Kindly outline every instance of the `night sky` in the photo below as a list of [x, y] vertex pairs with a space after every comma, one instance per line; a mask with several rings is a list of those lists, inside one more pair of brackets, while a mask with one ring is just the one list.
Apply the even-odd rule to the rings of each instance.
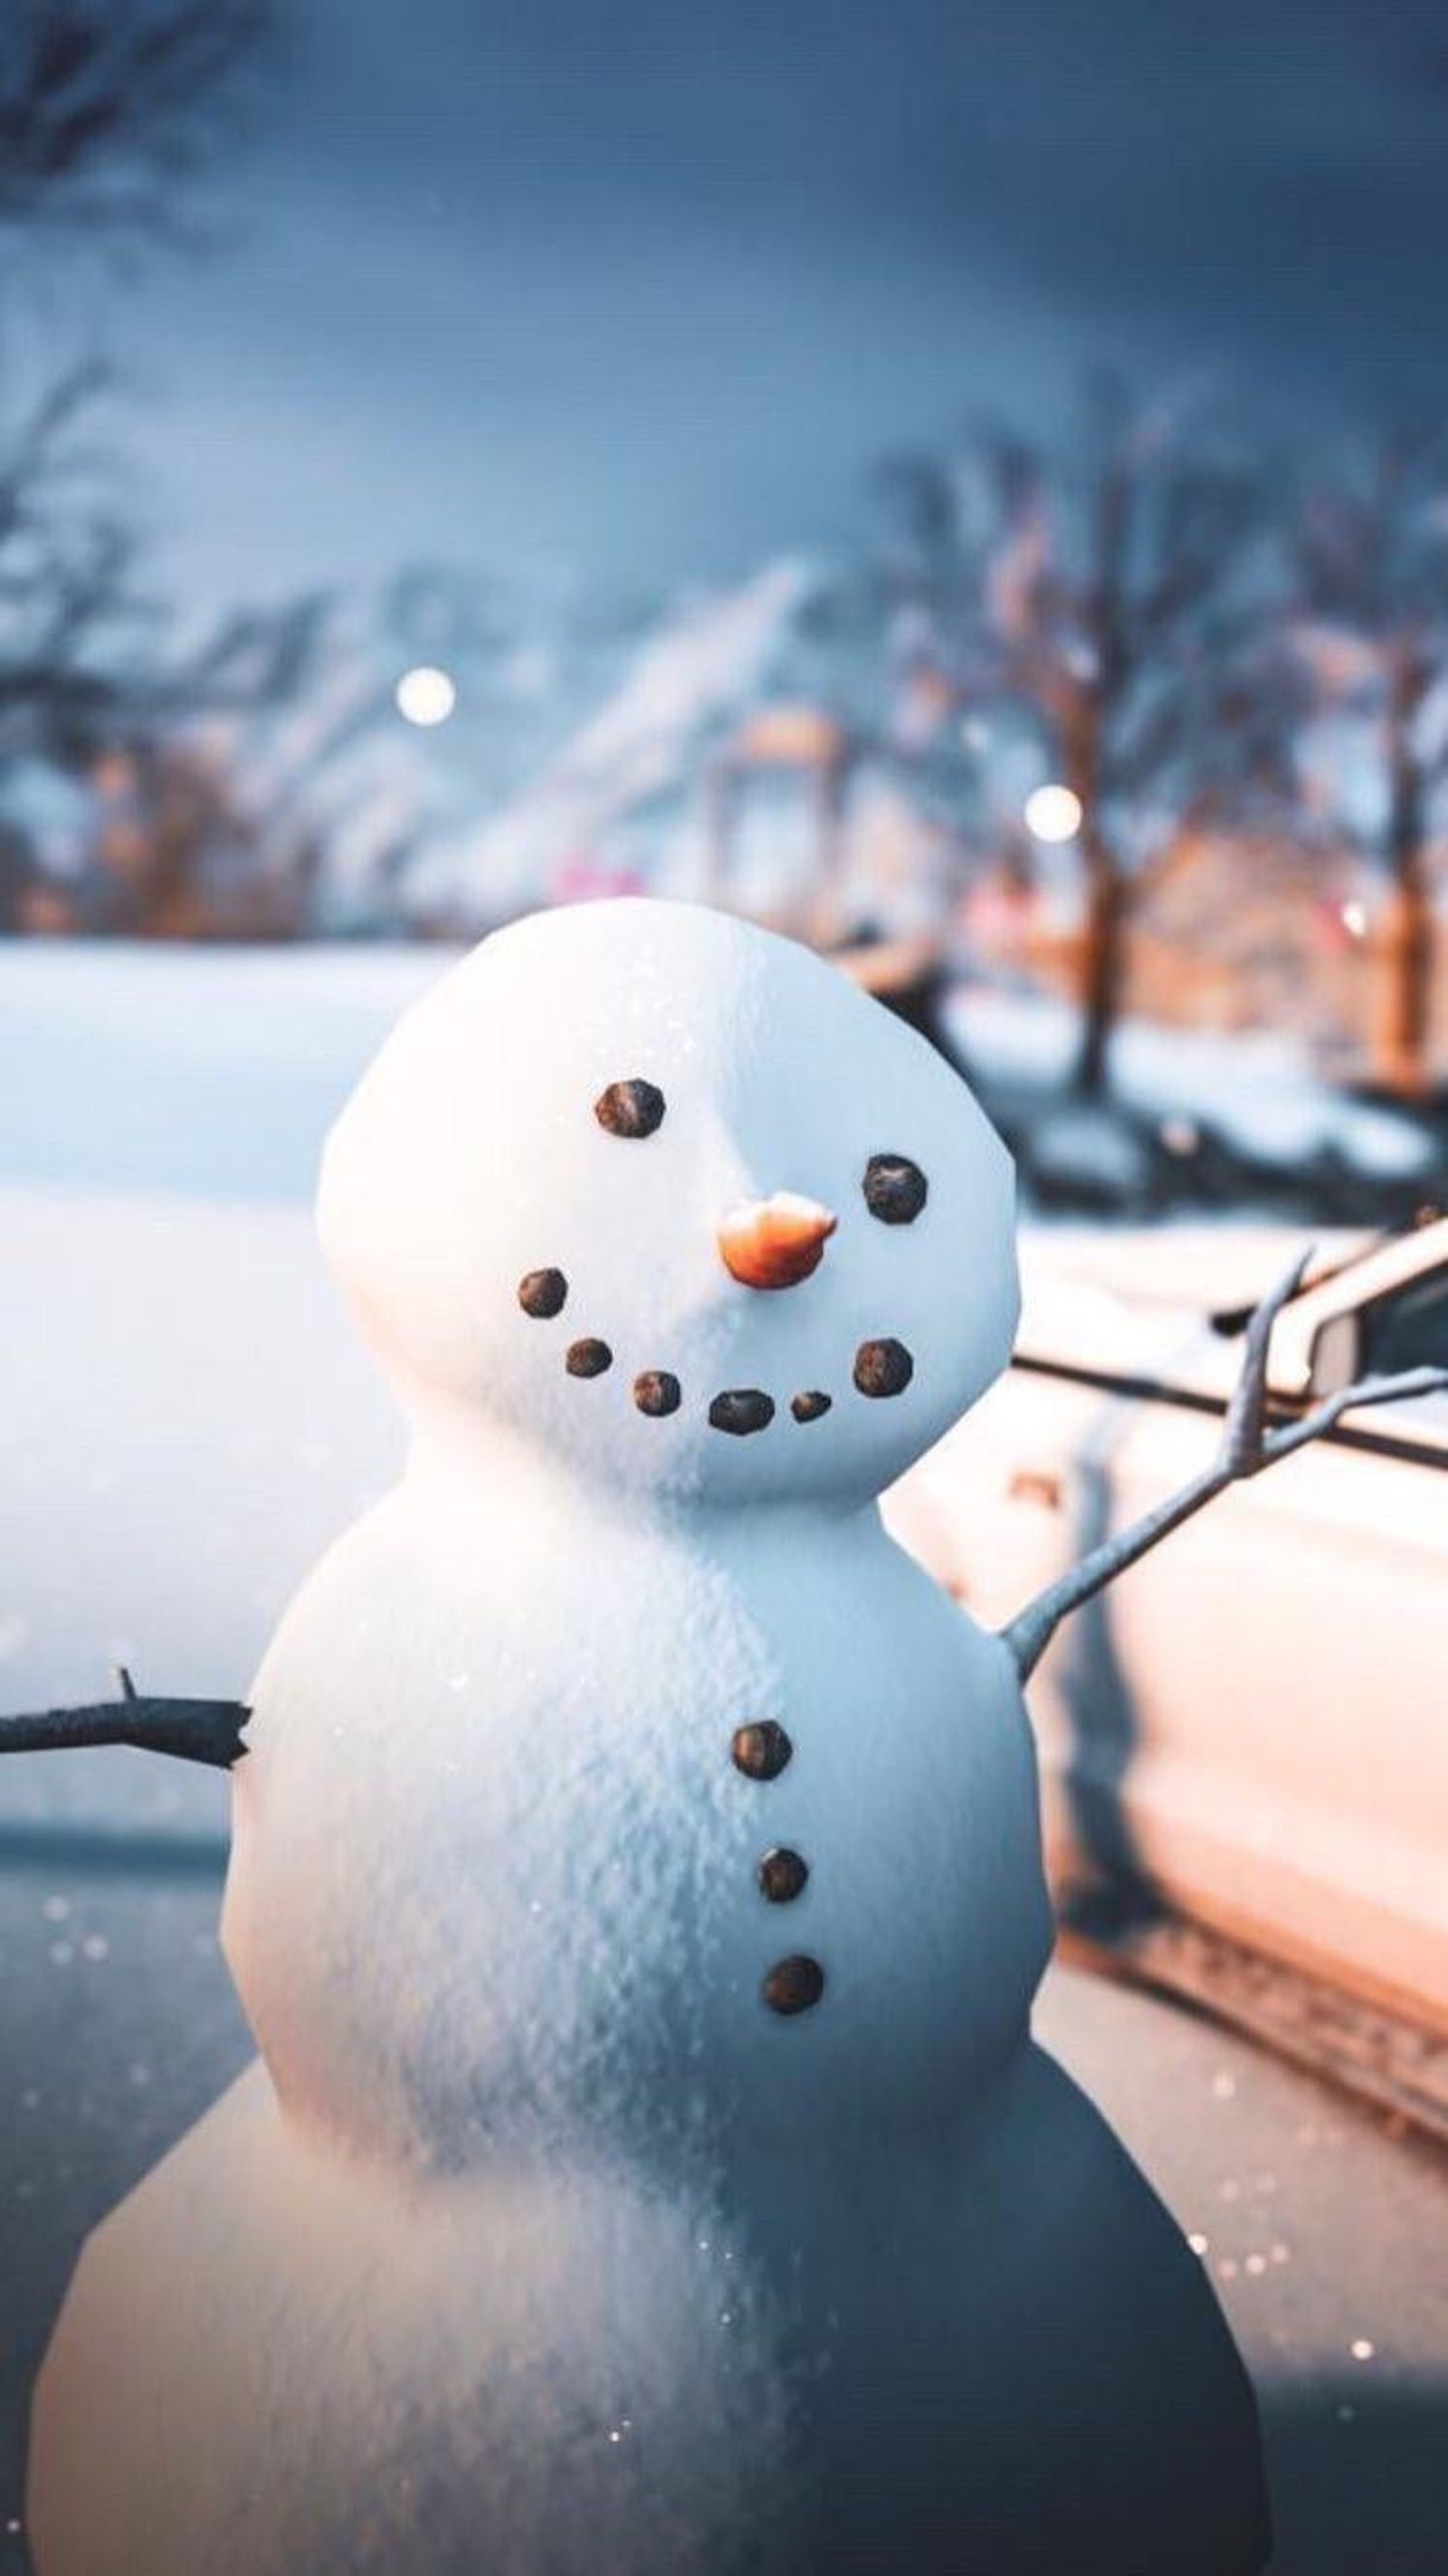
[[195, 596], [277, 591], [301, 580], [365, 578], [417, 557], [516, 568], [568, 560], [603, 583], [724, 578], [776, 550], [831, 542], [858, 518], [870, 459], [993, 405], [1055, 434], [1086, 364], [1123, 361], [1145, 381], [1202, 373], [1235, 405], [1277, 427], [1371, 421], [1448, 398], [1448, 19], [1428, 0], [1372, 9], [1360, 0], [986, 0], [673, 0], [292, 0], [290, 39], [225, 178], [229, 246], [200, 262], [155, 264], [107, 301], [109, 335], [144, 391], [133, 437], [169, 570]]

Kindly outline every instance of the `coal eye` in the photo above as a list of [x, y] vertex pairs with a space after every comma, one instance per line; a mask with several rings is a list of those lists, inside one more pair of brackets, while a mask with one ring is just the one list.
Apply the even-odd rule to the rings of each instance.
[[609, 1133], [626, 1139], [641, 1139], [652, 1135], [662, 1123], [665, 1113], [665, 1101], [662, 1092], [647, 1080], [635, 1078], [611, 1083], [594, 1103], [594, 1113], [600, 1125]]
[[904, 1155], [885, 1153], [872, 1156], [867, 1165], [862, 1185], [864, 1198], [871, 1214], [884, 1224], [901, 1225], [912, 1223], [924, 1207], [928, 1194], [927, 1178], [914, 1162]]

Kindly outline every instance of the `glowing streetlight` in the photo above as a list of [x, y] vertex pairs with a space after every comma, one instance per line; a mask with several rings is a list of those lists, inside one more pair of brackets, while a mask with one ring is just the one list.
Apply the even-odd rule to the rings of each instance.
[[453, 714], [457, 701], [456, 684], [448, 672], [436, 666], [420, 665], [408, 669], [397, 682], [394, 694], [398, 710], [405, 720], [418, 727], [431, 728], [443, 723]]
[[1071, 788], [1059, 783], [1047, 783], [1035, 788], [1026, 799], [1023, 813], [1027, 828], [1035, 839], [1048, 844], [1061, 844], [1074, 838], [1082, 823], [1083, 811], [1081, 800]]

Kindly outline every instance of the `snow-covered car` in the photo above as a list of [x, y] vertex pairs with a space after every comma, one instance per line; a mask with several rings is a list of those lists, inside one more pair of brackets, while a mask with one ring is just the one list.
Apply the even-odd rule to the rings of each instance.
[[[1172, 1918], [1302, 1972], [1322, 1996], [1349, 1995], [1423, 2041], [1410, 2087], [1448, 2094], [1448, 1394], [1433, 1394], [1379, 1411], [1350, 1411], [1331, 1435], [1225, 1494], [1064, 1626], [1032, 1682], [1049, 1863], [1066, 1911], [1111, 1892], [1139, 1922]], [[1024, 1239], [1024, 1313], [1013, 1367], [995, 1389], [892, 1493], [886, 1511], [896, 1535], [984, 1622], [997, 1627], [1072, 1560], [1187, 1481], [1210, 1457], [1237, 1373], [1248, 1312], [1302, 1246], [1287, 1230], [1186, 1227], [1143, 1233], [1038, 1230]], [[1448, 1219], [1390, 1239], [1342, 1235], [1319, 1245], [1303, 1289], [1276, 1319], [1270, 1347], [1269, 1395], [1285, 1417], [1369, 1373], [1448, 1362]], [[1378, 2047], [1359, 2030], [1342, 2042], [1349, 2055]]]

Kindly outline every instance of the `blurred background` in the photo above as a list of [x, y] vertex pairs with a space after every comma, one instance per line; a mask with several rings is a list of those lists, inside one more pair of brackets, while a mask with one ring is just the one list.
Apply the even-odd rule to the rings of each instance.
[[637, 887], [733, 902], [855, 957], [993, 1092], [1042, 1201], [1155, 1209], [1230, 1195], [1348, 1218], [1407, 1214], [1441, 1179], [1448, 1014], [1440, 923], [1448, 731], [1448, 448], [1433, 350], [1448, 70], [1432, 9], [1400, 5], [1375, 26], [1329, 0], [1191, 14], [1142, 4], [742, 8], [720, 44], [667, 8], [551, 0], [528, 17], [435, 0], [418, 22], [339, 0], [216, 0], [209, 6], [21, 0], [0, 69], [0, 249], [5, 287], [0, 455], [0, 928], [18, 938], [317, 945], [319, 978], [348, 974], [338, 944], [466, 941], [532, 905]]
[[[387, 1025], [459, 947], [534, 906], [642, 890], [730, 905], [816, 943], [961, 1067], [1009, 1139], [1020, 1169], [1027, 1298], [1019, 1367], [892, 1508], [899, 1532], [984, 1617], [1204, 1462], [1253, 1300], [1312, 1241], [1316, 1264], [1273, 1349], [1273, 1401], [1287, 1414], [1364, 1367], [1448, 1363], [1448, 411], [1440, 338], [1448, 191], [1448, 38], [1430, 0], [1216, 0], [741, 0], [721, 21], [652, 0], [417, 0], [11, 0], [0, 26], [0, 1086], [0, 1708], [94, 1699], [120, 1659], [154, 1689], [239, 1691], [309, 1559], [395, 1469], [399, 1435], [319, 1272], [305, 1213], [323, 1130]], [[1262, 2393], [1288, 2572], [1440, 2566], [1448, 2345], [1448, 1784], [1447, 1397], [1358, 1421], [1150, 1563], [1044, 1667], [1035, 1696], [1067, 1961], [1047, 1985], [1043, 2031], [1107, 2105], [1213, 2271]], [[0, 2555], [25, 2563], [20, 2463], [28, 2381], [81, 2234], [239, 2064], [247, 2044], [214, 1943], [226, 1819], [221, 1784], [105, 1752], [0, 1765], [5, 2344]]]

